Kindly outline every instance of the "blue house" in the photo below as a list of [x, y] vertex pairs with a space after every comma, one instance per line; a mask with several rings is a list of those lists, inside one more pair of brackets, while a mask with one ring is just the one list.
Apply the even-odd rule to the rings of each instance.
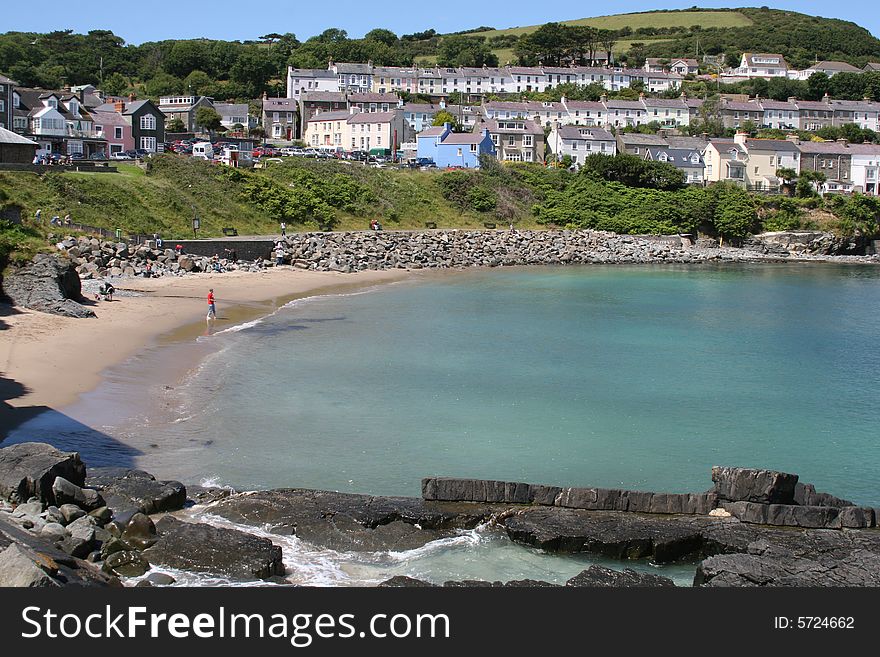
[[479, 156], [485, 154], [494, 155], [494, 144], [487, 129], [474, 133], [453, 133], [450, 124], [446, 123], [443, 127], [434, 127], [417, 134], [417, 157], [432, 159], [439, 168], [455, 167], [468, 168], [479, 168]]

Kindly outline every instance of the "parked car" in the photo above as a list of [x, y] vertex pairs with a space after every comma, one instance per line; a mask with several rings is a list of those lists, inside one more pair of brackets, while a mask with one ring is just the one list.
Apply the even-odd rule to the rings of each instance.
[[135, 151], [137, 158], [141, 159], [150, 156], [151, 154], [150, 152], [144, 149], [136, 149]]
[[108, 159], [105, 153], [101, 152], [97, 152], [92, 154], [87, 158], [91, 161], [105, 161]]
[[85, 156], [81, 153], [74, 153], [69, 155], [69, 157], [71, 161], [80, 161], [85, 159]]
[[111, 160], [126, 160], [126, 161], [134, 159], [128, 152], [120, 151], [111, 154], [110, 157]]

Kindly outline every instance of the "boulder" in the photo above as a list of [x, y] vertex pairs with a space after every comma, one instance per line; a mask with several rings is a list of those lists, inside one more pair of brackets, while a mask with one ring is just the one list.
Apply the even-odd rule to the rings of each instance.
[[741, 501], [765, 504], [794, 504], [795, 487], [798, 481], [797, 475], [768, 470], [714, 466], [712, 470], [712, 480], [715, 484], [714, 491], [720, 500], [736, 502]]
[[406, 588], [429, 587], [435, 587], [435, 585], [429, 582], [401, 575], [397, 575], [376, 585], [380, 588]]
[[48, 523], [43, 526], [39, 534], [43, 538], [51, 542], [54, 542], [62, 540], [68, 535], [68, 533], [64, 526], [58, 523]]
[[284, 575], [280, 547], [273, 545], [270, 540], [232, 529], [220, 528], [201, 523], [178, 522], [172, 524], [169, 530], [160, 536], [155, 545], [144, 551], [144, 556], [152, 563], [188, 571], [211, 573], [239, 580], [265, 579], [274, 575]]
[[151, 572], [146, 578], [151, 584], [161, 586], [168, 586], [176, 583], [176, 579], [169, 574], [158, 572]]
[[676, 586], [671, 579], [650, 573], [641, 573], [628, 568], [620, 571], [597, 565], [593, 565], [567, 581], [565, 586], [576, 587], [663, 587]]
[[74, 263], [69, 259], [53, 254], [38, 254], [33, 260], [20, 267], [14, 268], [1, 279], [2, 291], [17, 306], [54, 314], [77, 318], [94, 317], [96, 313], [79, 303], [82, 299], [80, 279]]
[[32, 588], [55, 587], [61, 585], [51, 576], [57, 572], [57, 567], [51, 559], [39, 559], [30, 551], [17, 544], [13, 543], [0, 552], [0, 587], [23, 587]]
[[16, 503], [24, 502], [33, 496], [48, 504], [55, 505], [56, 501], [52, 486], [55, 480], [59, 476], [80, 487], [84, 482], [86, 473], [85, 466], [76, 452], [63, 452], [45, 443], [20, 443], [0, 449], [0, 498]]
[[150, 564], [147, 558], [140, 552], [132, 550], [128, 551], [116, 551], [107, 556], [103, 564], [102, 568], [105, 572], [113, 574], [120, 577], [137, 577], [142, 575], [150, 569]]
[[53, 492], [57, 504], [74, 504], [88, 511], [94, 510], [104, 505], [104, 501], [99, 493], [93, 489], [84, 489], [59, 476], [54, 481], [52, 487]]
[[150, 474], [142, 471], [113, 468], [97, 468], [88, 479], [88, 484], [99, 490], [107, 505], [115, 512], [114, 517], [122, 512], [133, 511], [148, 514], [182, 509], [186, 501], [186, 488], [178, 481], [158, 481]]
[[620, 559], [637, 559], [649, 557], [657, 563], [674, 561], [699, 552], [703, 541], [699, 523], [687, 516], [655, 516], [621, 512], [599, 512], [564, 508], [536, 507], [505, 517], [503, 522], [509, 537], [516, 542], [552, 552], [590, 552]]
[[59, 510], [63, 518], [64, 524], [68, 524], [86, 515], [86, 512], [78, 506], [74, 504], [62, 504]]
[[156, 528], [152, 520], [147, 516], [138, 512], [130, 519], [122, 533], [122, 539], [130, 545], [138, 549], [143, 550], [149, 547], [157, 541]]

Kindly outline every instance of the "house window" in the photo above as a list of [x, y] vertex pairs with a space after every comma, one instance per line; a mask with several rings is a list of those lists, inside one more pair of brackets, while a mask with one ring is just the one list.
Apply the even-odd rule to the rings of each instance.
[[[95, 125], [95, 131], [96, 135], [102, 133], [103, 131], [103, 127], [99, 125]], [[2, 111], [2, 105], [0, 105], [0, 111]]]
[[479, 146], [475, 143], [470, 145], [470, 149], [471, 153], [476, 153], [477, 151], [477, 146]]
[[523, 146], [525, 146], [529, 147], [533, 146], [533, 136], [531, 135], [524, 135], [523, 138]]
[[[156, 120], [155, 116], [147, 114], [149, 115], [143, 115], [140, 120], [140, 128], [143, 130], [156, 130]], [[155, 152], [155, 138], [150, 138], [153, 139], [154, 148], [151, 152]]]
[[141, 137], [140, 141], [141, 149], [145, 150], [149, 152], [156, 152], [156, 137]]
[[124, 128], [116, 126], [118, 127], [114, 127], [114, 138], [118, 140], [123, 138], [123, 129]]

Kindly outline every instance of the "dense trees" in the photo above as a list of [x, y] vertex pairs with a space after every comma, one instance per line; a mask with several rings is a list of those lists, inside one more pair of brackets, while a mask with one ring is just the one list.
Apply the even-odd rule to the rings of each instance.
[[480, 37], [454, 36], [449, 36], [442, 39], [437, 61], [440, 66], [461, 66], [468, 67], [497, 66], [499, 62], [497, 57], [486, 44], [484, 38]]

